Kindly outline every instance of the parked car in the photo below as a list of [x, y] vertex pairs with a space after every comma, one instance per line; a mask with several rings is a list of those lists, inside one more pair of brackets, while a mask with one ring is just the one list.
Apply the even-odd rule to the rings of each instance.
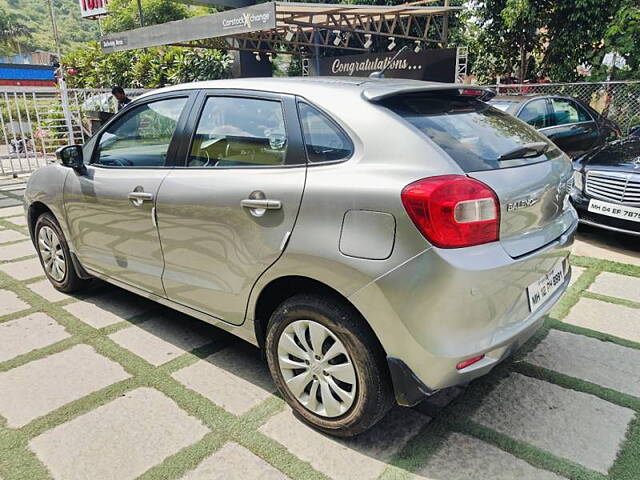
[[62, 163], [44, 167], [31, 175], [25, 195], [29, 228], [47, 277], [58, 290], [72, 293], [94, 276], [226, 329], [262, 348], [277, 387], [299, 417], [322, 431], [339, 436], [354, 436], [377, 423], [394, 403], [410, 407], [439, 389], [467, 382], [487, 373], [531, 337], [570, 282], [569, 250], [578, 219], [567, 198], [573, 174], [570, 160], [550, 141], [525, 124], [475, 98], [483, 90], [397, 79], [227, 79], [176, 86], [145, 94], [117, 114], [83, 146], [66, 146], [57, 152]]
[[577, 159], [574, 163], [574, 187], [571, 194], [571, 200], [578, 212], [581, 223], [618, 232], [634, 235], [640, 235], [640, 137], [628, 137], [605, 145]]
[[567, 154], [573, 158], [578, 156], [609, 141], [615, 140], [621, 136], [620, 128], [612, 121], [601, 115], [587, 104], [574, 97], [552, 95], [542, 96], [514, 96], [495, 96], [489, 103], [495, 107], [513, 115], [533, 126], [550, 139]]

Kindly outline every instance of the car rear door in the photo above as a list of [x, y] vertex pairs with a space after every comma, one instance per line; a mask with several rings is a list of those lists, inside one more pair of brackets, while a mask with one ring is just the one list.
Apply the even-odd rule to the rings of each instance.
[[122, 112], [88, 143], [85, 149], [88, 161], [84, 172], [75, 171], [67, 177], [64, 188], [65, 210], [74, 248], [83, 266], [92, 271], [152, 293], [165, 296], [161, 278], [163, 262], [158, 233], [153, 216], [157, 190], [170, 169], [170, 164], [177, 151], [176, 132], [186, 120], [191, 94], [183, 92], [153, 97]]
[[189, 121], [191, 134], [182, 151], [184, 162], [171, 171], [160, 187], [157, 200], [157, 219], [165, 262], [163, 282], [169, 299], [233, 324], [242, 324], [250, 291], [258, 277], [280, 257], [294, 227], [305, 184], [306, 162], [294, 98], [287, 95], [228, 90], [202, 92]]
[[572, 99], [563, 97], [552, 97], [550, 101], [552, 114], [550, 126], [540, 130], [561, 149], [571, 157], [576, 157], [592, 148], [598, 143], [599, 137], [599, 132], [598, 125], [588, 112], [577, 102]]

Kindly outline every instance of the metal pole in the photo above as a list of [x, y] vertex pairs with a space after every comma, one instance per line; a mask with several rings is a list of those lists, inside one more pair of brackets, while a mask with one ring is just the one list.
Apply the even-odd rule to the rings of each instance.
[[144, 20], [142, 7], [141, 0], [137, 0], [137, 4], [139, 13], [140, 26], [143, 27], [144, 27]]

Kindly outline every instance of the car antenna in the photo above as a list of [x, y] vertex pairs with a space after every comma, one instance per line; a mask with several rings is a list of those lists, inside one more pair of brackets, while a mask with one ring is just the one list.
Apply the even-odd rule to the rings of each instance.
[[369, 78], [374, 79], [380, 79], [384, 78], [384, 74], [385, 72], [388, 68], [404, 51], [408, 49], [407, 45], [402, 46], [398, 51], [381, 71], [376, 71], [372, 72], [369, 76]]

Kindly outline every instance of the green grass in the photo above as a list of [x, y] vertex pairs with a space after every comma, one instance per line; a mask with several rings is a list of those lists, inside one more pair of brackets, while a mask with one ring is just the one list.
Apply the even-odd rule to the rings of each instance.
[[[587, 269], [550, 313], [544, 325], [514, 357], [496, 367], [492, 373], [472, 383], [461, 396], [444, 408], [392, 457], [381, 477], [385, 479], [404, 479], [425, 466], [450, 434], [457, 432], [477, 438], [533, 465], [573, 480], [600, 480], [604, 479], [635, 480], [640, 479], [640, 398], [528, 363], [524, 359], [553, 328], [614, 343], [629, 348], [640, 349], [639, 343], [567, 324], [562, 321], [580, 298], [589, 298], [640, 309], [639, 303], [586, 292], [600, 272], [604, 271], [640, 277], [640, 267], [576, 256], [573, 263]], [[131, 377], [99, 390], [61, 407], [17, 429], [9, 429], [0, 416], [0, 476], [3, 480], [51, 478], [47, 469], [29, 449], [29, 441], [41, 434], [107, 403], [136, 388], [147, 387], [155, 388], [170, 398], [182, 409], [202, 422], [211, 431], [199, 441], [177, 452], [143, 474], [142, 479], [178, 479], [228, 442], [238, 443], [293, 479], [322, 479], [326, 477], [278, 443], [260, 432], [260, 427], [286, 407], [284, 401], [277, 396], [271, 397], [241, 416], [235, 416], [175, 380], [172, 374], [239, 340], [226, 333], [216, 334], [216, 340], [156, 367], [111, 340], [108, 335], [148, 320], [156, 311], [147, 312], [101, 329], [93, 328], [62, 308], [75, 300], [67, 300], [51, 303], [33, 292], [28, 285], [44, 277], [19, 282], [0, 271], [0, 288], [11, 290], [30, 305], [29, 309], [0, 317], [0, 324], [36, 311], [45, 312], [63, 326], [71, 336], [59, 342], [0, 363], [0, 373], [64, 350], [81, 343], [90, 345], [100, 354], [122, 365]], [[474, 422], [470, 418], [492, 390], [513, 372], [546, 381], [565, 388], [592, 395], [619, 406], [631, 409], [637, 413], [608, 477]], [[0, 219], [0, 227], [11, 228], [26, 233], [26, 228], [12, 226], [4, 219]]]

